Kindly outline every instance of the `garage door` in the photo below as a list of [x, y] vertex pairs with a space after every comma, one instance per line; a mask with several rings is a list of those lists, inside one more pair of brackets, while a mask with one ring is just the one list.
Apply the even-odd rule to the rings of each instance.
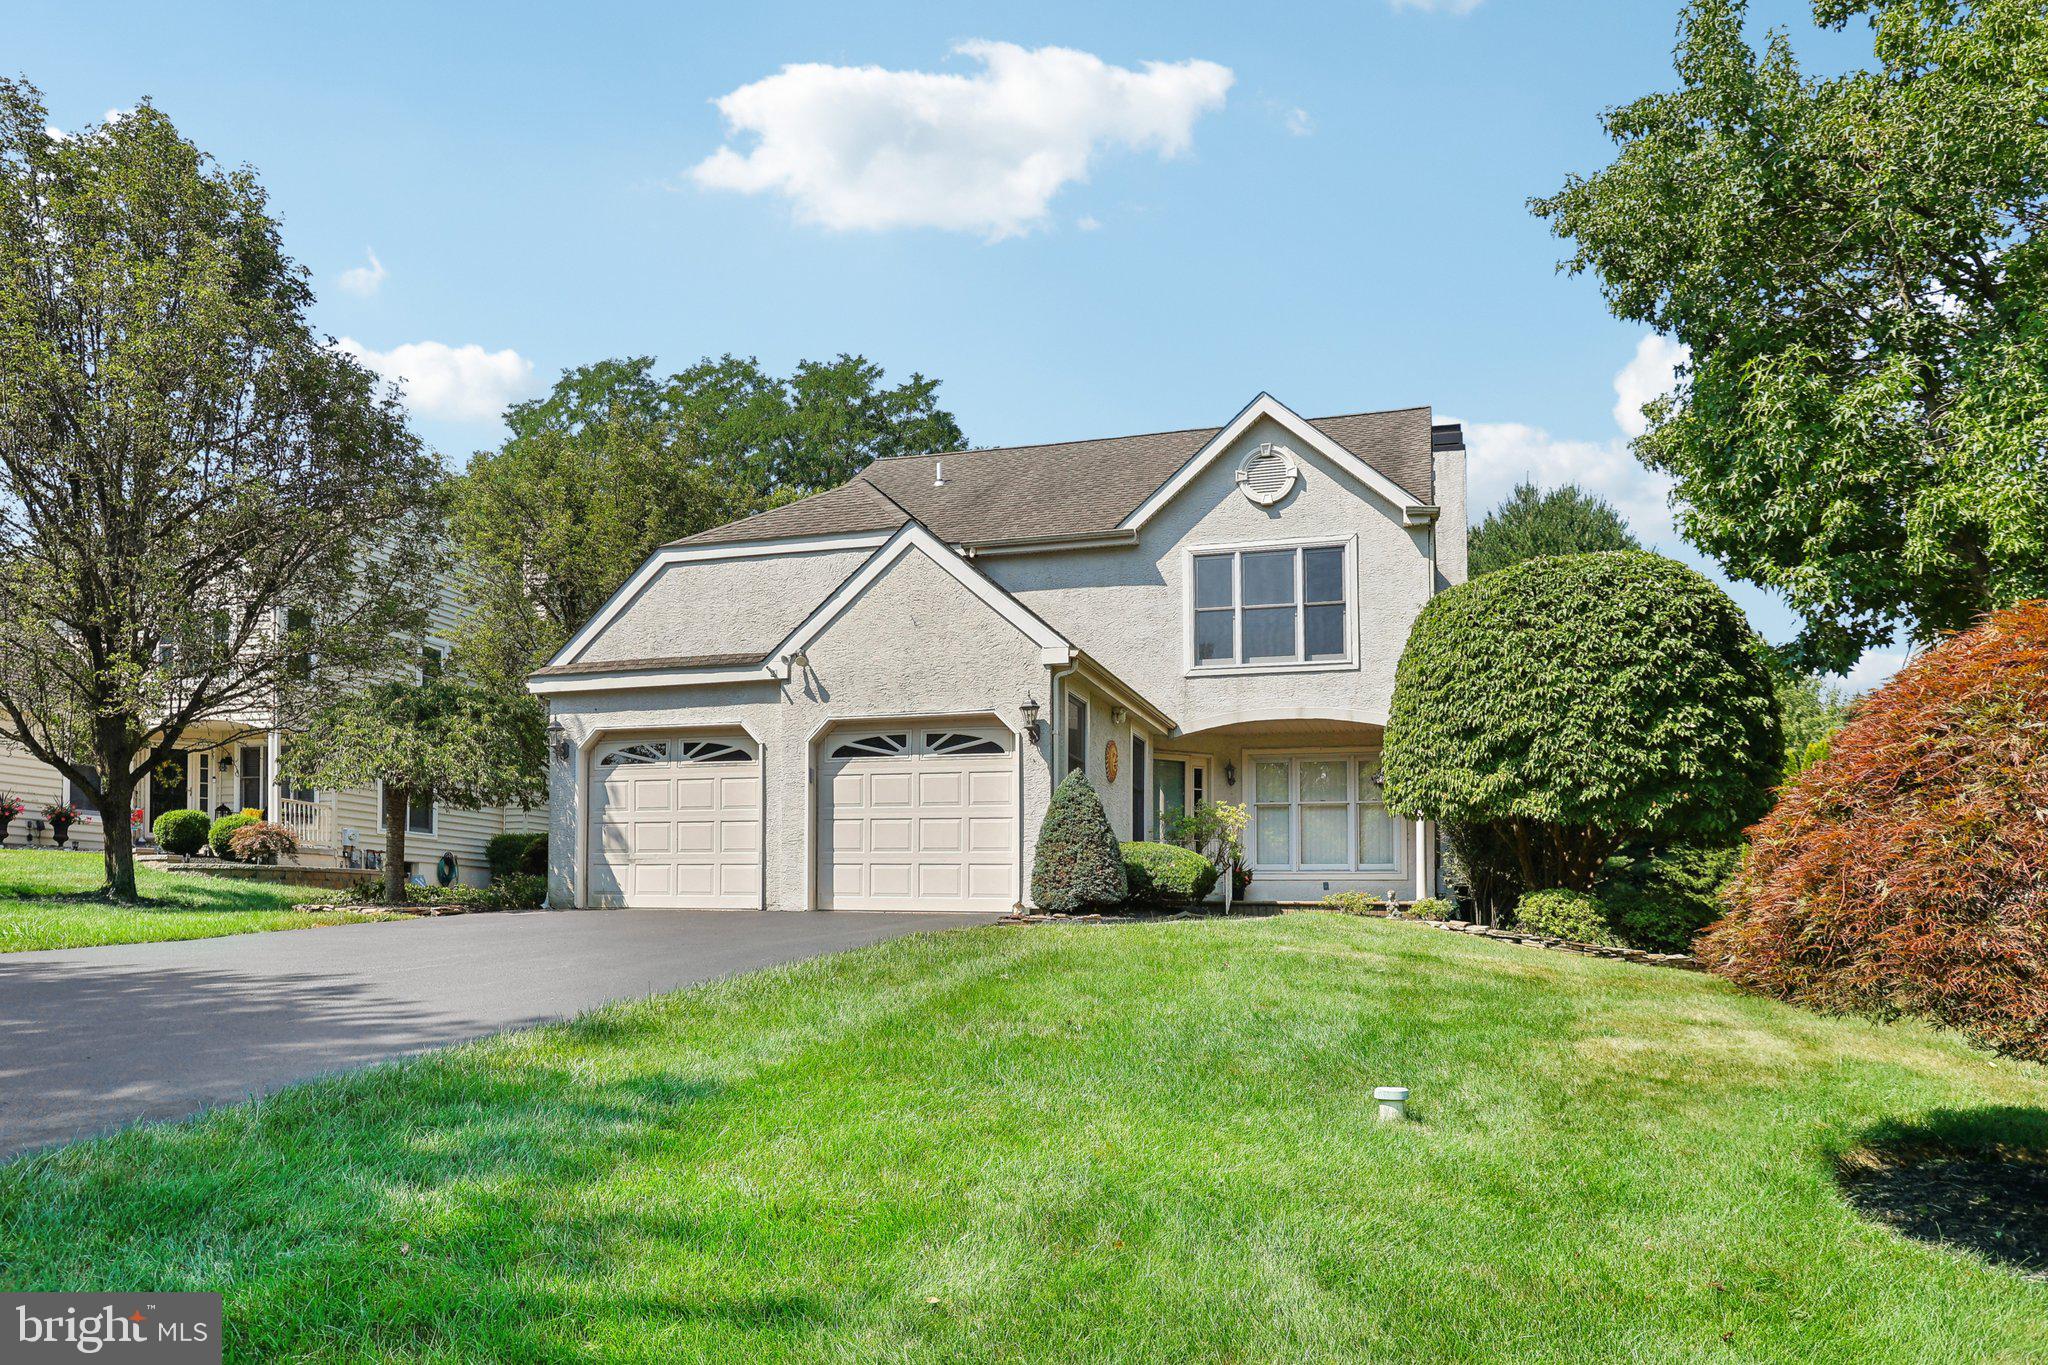
[[822, 907], [843, 909], [1007, 910], [1016, 903], [1018, 839], [1014, 758], [1010, 733], [999, 729], [901, 727], [839, 734], [827, 740], [821, 767], [819, 896]]
[[621, 740], [599, 747], [593, 771], [591, 884], [593, 903], [604, 906], [754, 908], [760, 905], [761, 772], [758, 750], [742, 736], [712, 738], [672, 736]]

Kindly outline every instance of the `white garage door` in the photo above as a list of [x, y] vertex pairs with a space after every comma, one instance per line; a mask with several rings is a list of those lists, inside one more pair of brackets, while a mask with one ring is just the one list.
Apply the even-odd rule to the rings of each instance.
[[602, 906], [756, 908], [760, 905], [761, 772], [758, 751], [741, 736], [710, 738], [671, 736], [616, 741], [599, 747], [593, 769], [591, 864], [592, 902]]
[[854, 909], [1007, 910], [1016, 903], [1018, 839], [1014, 759], [1011, 735], [999, 729], [905, 727], [843, 733], [827, 740], [821, 766], [819, 896], [824, 908]]

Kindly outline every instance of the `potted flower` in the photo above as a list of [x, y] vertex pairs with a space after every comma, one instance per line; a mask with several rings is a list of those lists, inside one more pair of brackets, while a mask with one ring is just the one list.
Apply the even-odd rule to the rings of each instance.
[[22, 813], [24, 805], [18, 798], [6, 793], [0, 793], [0, 844], [4, 844], [11, 821]]
[[42, 815], [50, 823], [54, 844], [60, 848], [64, 846], [69, 836], [71, 826], [78, 818], [79, 812], [75, 806], [67, 802], [57, 802], [42, 807]]

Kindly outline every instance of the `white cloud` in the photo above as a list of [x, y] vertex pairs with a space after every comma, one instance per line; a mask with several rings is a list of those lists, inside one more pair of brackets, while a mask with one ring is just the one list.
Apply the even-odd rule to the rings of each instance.
[[1600, 441], [1560, 439], [1540, 427], [1511, 423], [1465, 423], [1464, 428], [1468, 452], [1468, 503], [1475, 524], [1524, 479], [1548, 490], [1570, 482], [1613, 503], [1642, 542], [1664, 550], [1680, 545], [1668, 504], [1671, 480], [1640, 465], [1621, 438]]
[[1392, 7], [1397, 11], [1406, 10], [1461, 15], [1472, 13], [1483, 0], [1391, 0]]
[[1874, 649], [1865, 653], [1860, 660], [1845, 673], [1828, 677], [1827, 681], [1852, 695], [1861, 695], [1884, 684], [1912, 658], [1911, 654], [1904, 651]]
[[1092, 215], [1083, 215], [1076, 220], [1075, 226], [1080, 230], [1090, 232], [1098, 230], [1102, 225], [1100, 220]]
[[1087, 52], [1055, 47], [1028, 49], [1008, 43], [973, 40], [954, 49], [982, 68], [969, 74], [809, 64], [790, 65], [715, 101], [733, 137], [753, 139], [744, 150], [724, 145], [690, 171], [699, 186], [751, 194], [775, 192], [789, 198], [800, 220], [838, 231], [922, 226], [983, 233], [993, 240], [1022, 233], [1043, 222], [1053, 199], [1067, 184], [1087, 179], [1095, 155], [1107, 146], [1174, 157], [1188, 151], [1196, 119], [1223, 104], [1235, 75], [1211, 61], [1145, 62], [1140, 70], [1114, 66]]
[[376, 295], [388, 274], [373, 249], [366, 248], [367, 264], [344, 270], [339, 276], [337, 282], [340, 288], [348, 292], [365, 297]]
[[345, 336], [336, 341], [336, 348], [403, 388], [409, 408], [417, 415], [450, 420], [483, 422], [496, 420], [507, 405], [535, 392], [533, 363], [510, 348], [489, 353], [476, 344], [453, 346], [435, 341], [408, 343], [383, 351], [371, 349]]
[[1284, 125], [1289, 133], [1298, 137], [1307, 137], [1315, 131], [1315, 122], [1312, 116], [1304, 109], [1296, 107], [1289, 110], [1284, 118]]
[[1649, 424], [1641, 411], [1645, 405], [1669, 392], [1675, 383], [1677, 368], [1689, 362], [1690, 348], [1654, 332], [1642, 338], [1633, 357], [1614, 378], [1613, 384], [1617, 399], [1612, 411], [1617, 425], [1631, 438], [1642, 436]]

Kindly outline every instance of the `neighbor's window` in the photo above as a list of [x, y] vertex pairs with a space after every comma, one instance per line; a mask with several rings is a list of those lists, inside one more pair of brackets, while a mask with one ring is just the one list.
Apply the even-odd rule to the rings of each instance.
[[[97, 814], [97, 807], [85, 788], [74, 780], [66, 779], [67, 802], [76, 808], [80, 815]], [[94, 765], [82, 765], [96, 784], [101, 780], [100, 770]]]
[[1198, 553], [1193, 562], [1193, 660], [1197, 668], [1237, 665], [1266, 665], [1346, 661], [1350, 657], [1346, 550], [1341, 544]]
[[309, 645], [314, 622], [311, 610], [301, 607], [288, 607], [285, 614], [285, 629], [292, 648], [286, 662], [287, 677], [300, 681], [310, 680], [313, 674], [314, 660]]
[[1085, 702], [1069, 693], [1065, 700], [1067, 720], [1067, 772], [1085, 771], [1087, 750], [1088, 716]]

